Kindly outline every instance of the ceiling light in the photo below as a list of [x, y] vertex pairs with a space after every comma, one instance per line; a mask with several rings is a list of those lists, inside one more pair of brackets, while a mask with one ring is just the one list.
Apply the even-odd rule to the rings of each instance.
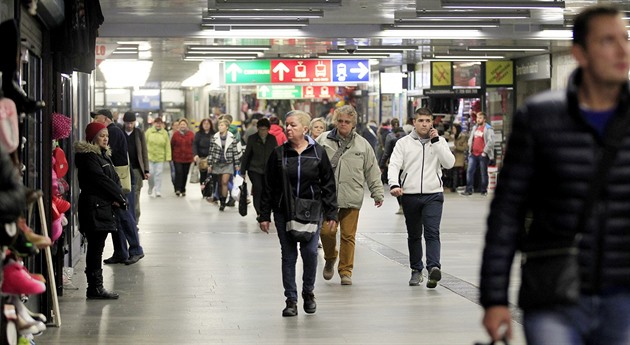
[[538, 9], [561, 8], [565, 8], [565, 1], [561, 0], [554, 0], [550, 1], [544, 0], [524, 0], [520, 1], [504, 0], [486, 0], [482, 1], [476, 0], [441, 0], [442, 8], [478, 9], [482, 8], [485, 9]]
[[252, 9], [262, 9], [293, 8], [312, 8], [335, 7], [340, 7], [342, 4], [342, 0], [294, 0], [290, 1], [284, 0], [267, 0], [263, 1], [259, 0], [208, 0], [208, 8], [239, 9], [243, 9], [247, 10]]
[[507, 52], [514, 51], [518, 52], [533, 51], [547, 51], [548, 49], [547, 47], [537, 46], [471, 46], [467, 48], [470, 51], [496, 51], [500, 52], [504, 51]]
[[244, 19], [236, 20], [218, 19], [210, 18], [202, 18], [202, 27], [213, 26], [232, 26], [245, 27], [249, 26], [258, 27], [264, 27], [266, 26], [275, 28], [276, 27], [293, 27], [306, 26], [310, 23], [308, 19], [270, 19], [262, 20], [264, 19], [252, 20], [242, 20]]
[[494, 20], [476, 21], [472, 20], [466, 21], [459, 20], [459, 21], [449, 20], [439, 21], [409, 19], [401, 20], [396, 21], [394, 24], [386, 24], [383, 29], [390, 29], [423, 28], [443, 28], [447, 29], [460, 28], [473, 28], [494, 27], [498, 27], [500, 24], [499, 20]]
[[256, 59], [256, 57], [239, 55], [221, 55], [207, 56], [189, 55], [185, 55], [184, 57], [184, 61], [194, 61], [217, 60], [251, 60]]
[[484, 59], [504, 59], [505, 57], [506, 56], [498, 55], [481, 55], [477, 56], [473, 55], [434, 55], [434, 58], [441, 59], [467, 59], [471, 60]]
[[270, 49], [270, 46], [262, 45], [237, 45], [239, 46], [233, 45], [188, 45], [186, 48], [190, 50], [201, 51], [228, 51], [226, 50], [235, 51], [241, 50], [250, 51], [265, 51]]
[[226, 10], [217, 9], [213, 10], [211, 9], [207, 11], [207, 17], [216, 18], [239, 18], [241, 19], [246, 18], [251, 19], [272, 18], [277, 19], [281, 18], [290, 19], [299, 18], [303, 19], [316, 18], [322, 18], [324, 14], [323, 10], [319, 9], [301, 10], [290, 10], [286, 9], [280, 10]]
[[346, 54], [355, 55], [362, 55], [383, 54], [401, 54], [405, 51], [399, 50], [400, 51], [392, 50], [384, 50], [362, 51], [355, 51], [352, 53], [350, 53], [345, 50], [329, 50], [325, 53], [333, 55], [348, 55]]
[[144, 60], [132, 60], [110, 59], [105, 59], [99, 66], [99, 68], [103, 74], [108, 88], [135, 87], [144, 86], [150, 74], [152, 68], [153, 62]]
[[348, 55], [326, 54], [321, 54], [317, 56], [320, 58], [342, 59], [353, 59], [357, 60], [364, 59], [381, 59], [390, 58], [390, 54], [381, 54], [359, 55], [354, 55], [346, 54]]
[[[371, 52], [382, 51], [387, 51], [389, 52], [394, 51], [398, 52], [408, 50], [417, 50], [419, 46], [415, 45], [406, 45], [408, 46], [400, 45], [395, 46], [361, 46], [345, 47], [341, 47], [345, 52], [345, 48], [356, 49], [354, 53], [367, 51]], [[332, 49], [328, 52], [333, 51]]]
[[193, 53], [187, 53], [183, 56], [186, 58], [200, 58], [204, 59], [217, 58], [231, 57], [240, 58], [245, 58], [254, 59], [259, 57], [260, 55], [256, 53], [223, 53], [219, 52], [215, 53], [202, 53], [197, 52]]
[[416, 18], [429, 19], [529, 19], [531, 16], [529, 11], [433, 11], [420, 10], [416, 11]]

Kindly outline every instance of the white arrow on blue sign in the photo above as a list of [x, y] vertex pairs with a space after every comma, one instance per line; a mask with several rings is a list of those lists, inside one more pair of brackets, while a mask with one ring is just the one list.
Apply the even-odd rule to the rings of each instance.
[[369, 82], [369, 74], [370, 70], [369, 60], [358, 60], [340, 59], [332, 60], [332, 77], [333, 82]]

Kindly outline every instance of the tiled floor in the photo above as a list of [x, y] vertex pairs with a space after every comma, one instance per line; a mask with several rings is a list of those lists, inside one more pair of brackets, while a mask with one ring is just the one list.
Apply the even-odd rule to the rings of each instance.
[[[395, 213], [398, 207], [394, 198], [388, 196], [383, 207], [377, 210], [367, 199], [361, 212], [352, 286], [340, 286], [338, 275], [330, 281], [322, 279], [323, 252], [320, 257], [315, 293], [318, 305], [317, 314], [305, 315], [300, 305], [298, 317], [283, 318], [284, 297], [281, 283], [279, 242], [275, 234], [259, 232], [252, 205], [248, 217], [241, 217], [235, 207], [219, 213], [218, 207], [202, 200], [196, 186], [190, 186], [186, 198], [175, 198], [165, 178], [163, 198], [151, 199], [143, 189], [140, 234], [146, 257], [137, 264], [104, 267], [105, 285], [122, 295], [118, 301], [86, 301], [82, 260], [72, 280], [79, 290], [66, 290], [60, 300], [62, 324], [59, 328], [50, 327], [43, 335], [35, 339], [37, 344], [299, 344], [469, 344], [487, 339], [481, 325], [482, 308], [477, 304], [479, 267], [485, 220], [490, 199], [479, 196], [465, 197], [447, 193], [442, 224], [442, 262], [444, 279], [436, 289], [408, 286], [409, 274], [404, 217]], [[520, 325], [515, 323], [515, 338], [510, 344], [525, 344]], [[113, 252], [109, 243], [104, 257]], [[298, 278], [302, 270], [298, 264]]]

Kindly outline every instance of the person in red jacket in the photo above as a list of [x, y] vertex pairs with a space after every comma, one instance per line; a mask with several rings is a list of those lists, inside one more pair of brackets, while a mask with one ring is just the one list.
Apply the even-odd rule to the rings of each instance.
[[175, 168], [175, 193], [178, 197], [186, 195], [186, 188], [187, 178], [191, 164], [194, 160], [193, 149], [194, 133], [188, 129], [188, 121], [185, 119], [180, 119], [177, 123], [175, 128], [177, 129], [173, 134], [171, 140], [172, 158]]
[[280, 125], [280, 121], [278, 117], [276, 116], [272, 116], [268, 119], [271, 125], [269, 130], [269, 134], [273, 135], [276, 139], [277, 144], [280, 145], [287, 141], [287, 138], [282, 127]]

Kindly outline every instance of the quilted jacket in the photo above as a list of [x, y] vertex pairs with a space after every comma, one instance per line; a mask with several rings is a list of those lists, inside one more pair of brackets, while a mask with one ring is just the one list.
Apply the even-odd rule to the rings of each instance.
[[[516, 251], [529, 251], [566, 248], [574, 241], [579, 216], [583, 211], [585, 200], [589, 193], [590, 182], [596, 173], [598, 159], [608, 138], [606, 132], [619, 125], [620, 118], [628, 115], [629, 100], [628, 85], [623, 86], [619, 105], [602, 137], [586, 121], [579, 111], [577, 93], [582, 71], [578, 69], [572, 74], [566, 91], [546, 92], [529, 99], [514, 117], [512, 134], [509, 140], [503, 167], [499, 175], [497, 187], [490, 211], [481, 273], [480, 298], [482, 306], [507, 305], [510, 268]], [[596, 294], [630, 288], [630, 130], [626, 129], [618, 154], [611, 168], [602, 196], [595, 202], [578, 245], [579, 251], [580, 279], [582, 294]], [[526, 214], [531, 214], [532, 220], [527, 233], [524, 226]]]

